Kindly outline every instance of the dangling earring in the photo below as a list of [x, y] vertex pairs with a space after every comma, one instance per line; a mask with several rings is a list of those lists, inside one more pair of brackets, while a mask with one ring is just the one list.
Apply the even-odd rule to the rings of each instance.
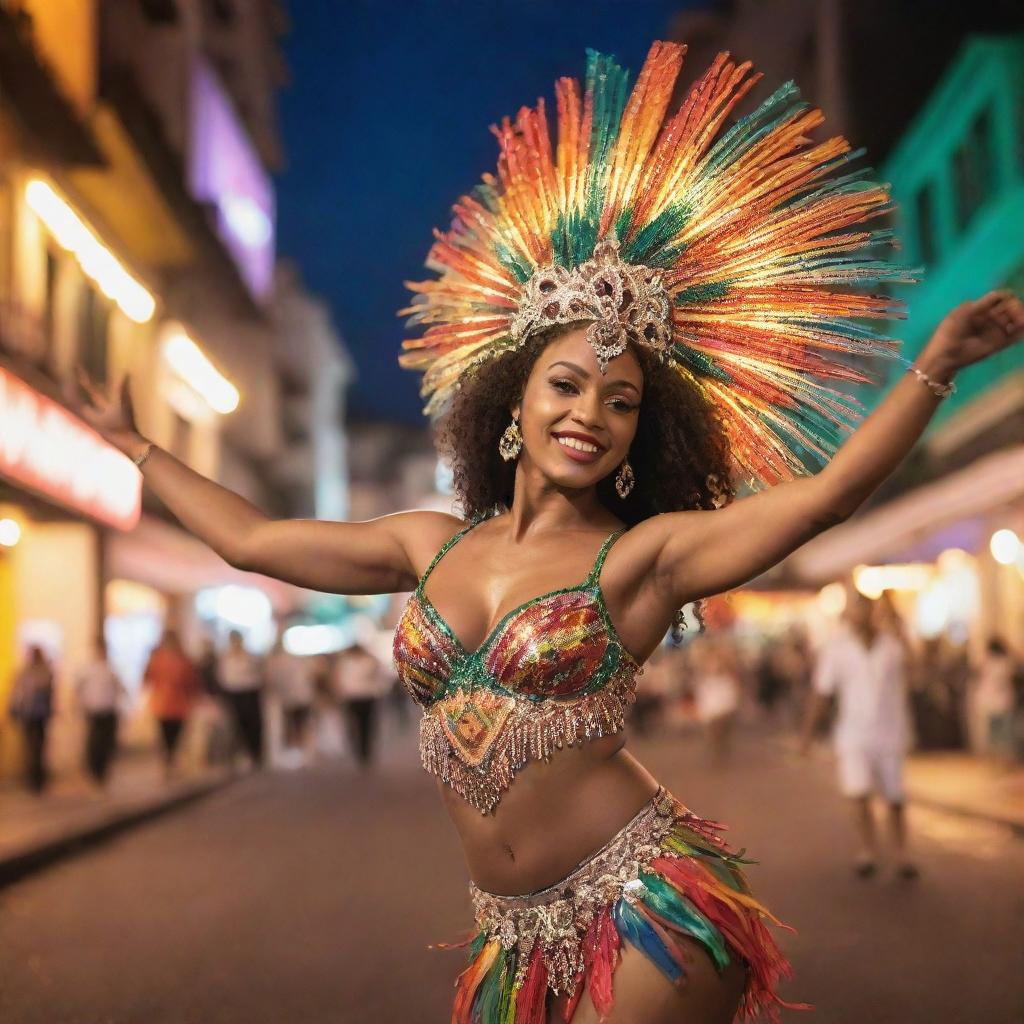
[[632, 468], [629, 463], [627, 458], [623, 462], [615, 479], [615, 489], [620, 498], [625, 499], [632, 490], [635, 484], [635, 475]]
[[506, 428], [499, 441], [499, 452], [504, 461], [514, 460], [521, 452], [523, 440], [517, 421], [513, 418], [511, 422]]

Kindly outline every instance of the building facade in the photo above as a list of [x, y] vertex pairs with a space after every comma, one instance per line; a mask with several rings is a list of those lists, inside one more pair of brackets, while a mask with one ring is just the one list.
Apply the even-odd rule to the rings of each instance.
[[[78, 365], [105, 387], [128, 375], [142, 430], [160, 446], [276, 515], [303, 514], [310, 506], [316, 465], [306, 464], [304, 480], [290, 470], [275, 301], [275, 212], [272, 173], [281, 160], [274, 99], [286, 76], [276, 41], [286, 26], [278, 3], [211, 3], [198, 0], [84, 0], [71, 4], [34, 0], [0, 0], [0, 522], [0, 705], [4, 706], [12, 672], [28, 644], [41, 643], [57, 665], [59, 690], [50, 750], [57, 770], [77, 760], [77, 720], [69, 690], [71, 676], [101, 632], [130, 688], [137, 688], [147, 653], [164, 625], [178, 626], [188, 643], [239, 625], [259, 647], [269, 640], [275, 614], [286, 614], [305, 598], [297, 589], [232, 569], [177, 526], [153, 495], [143, 493], [138, 471], [74, 415], [65, 392]], [[0, 724], [0, 777], [16, 761], [17, 741], [5, 717]], [[345, 508], [345, 481], [336, 474], [330, 487], [335, 509]], [[332, 370], [332, 379], [343, 399], [345, 373]], [[341, 410], [338, 415], [328, 448], [337, 452]], [[318, 353], [331, 343], [317, 335]]]
[[[884, 496], [860, 516], [810, 543], [791, 563], [808, 580], [823, 581], [844, 572], [884, 582], [904, 606], [920, 634], [966, 644], [976, 659], [990, 636], [999, 636], [1024, 657], [1024, 414], [1024, 350], [1018, 345], [958, 374], [956, 393], [941, 404], [917, 451], [914, 464], [890, 483]], [[1024, 36], [970, 36], [881, 169], [898, 204], [897, 226], [906, 260], [922, 267], [920, 282], [904, 289], [909, 319], [895, 328], [908, 359], [918, 354], [948, 309], [997, 287], [1020, 291], [1024, 281], [1024, 69]]]
[[[993, 0], [971, 5], [922, 5], [798, 0], [736, 0], [678, 16], [674, 37], [691, 45], [687, 59], [695, 75], [723, 48], [740, 60], [749, 59], [767, 76], [740, 115], [784, 80], [794, 78], [808, 100], [825, 110], [824, 132], [845, 134], [855, 146], [865, 146], [879, 180], [889, 183], [898, 207], [892, 224], [902, 247], [896, 258], [920, 269], [919, 282], [898, 290], [908, 307], [908, 318], [890, 326], [909, 360], [919, 353], [944, 315], [955, 305], [1000, 287], [1021, 292], [1024, 278], [1024, 41], [1019, 6]], [[1024, 350], [1017, 346], [959, 374], [956, 393], [942, 403], [917, 447], [853, 518], [817, 537], [738, 595], [737, 608], [760, 591], [773, 599], [759, 604], [759, 620], [789, 625], [793, 608], [813, 608], [808, 620], [821, 637], [840, 609], [847, 586], [875, 599], [888, 592], [920, 654], [940, 652], [950, 665], [976, 663], [991, 636], [1000, 638], [1024, 658]], [[857, 394], [870, 412], [888, 388], [863, 389]], [[970, 690], [960, 671], [960, 691], [970, 720]], [[920, 46], [922, 16], [928, 19], [928, 46]], [[890, 363], [888, 386], [903, 369]]]

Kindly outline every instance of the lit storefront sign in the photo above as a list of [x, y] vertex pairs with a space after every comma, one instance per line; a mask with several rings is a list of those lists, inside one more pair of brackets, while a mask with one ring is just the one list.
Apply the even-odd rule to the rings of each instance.
[[0, 473], [92, 518], [123, 530], [131, 529], [138, 522], [141, 506], [141, 476], [129, 460], [59, 404], [41, 395], [12, 374], [0, 369]]
[[216, 229], [250, 290], [258, 298], [264, 298], [270, 289], [274, 261], [275, 207], [272, 183], [234, 110], [231, 102], [210, 66], [200, 60], [195, 66], [192, 97], [192, 133], [189, 167], [189, 187], [196, 200], [213, 205], [217, 212]]
[[145, 323], [152, 317], [156, 304], [151, 294], [132, 277], [63, 199], [45, 182], [35, 179], [26, 187], [26, 203], [51, 233], [59, 245], [74, 255], [85, 275], [135, 323]]

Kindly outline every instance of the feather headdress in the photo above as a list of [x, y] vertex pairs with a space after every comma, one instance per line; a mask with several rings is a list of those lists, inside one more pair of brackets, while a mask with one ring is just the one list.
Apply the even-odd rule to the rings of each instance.
[[686, 47], [655, 41], [631, 93], [627, 74], [612, 58], [589, 50], [585, 87], [566, 77], [556, 83], [557, 125], [552, 141], [544, 101], [493, 128], [501, 148], [496, 175], [487, 174], [473, 193], [457, 200], [450, 230], [438, 233], [426, 263], [439, 277], [407, 286], [417, 295], [401, 314], [426, 330], [402, 343], [401, 366], [424, 372], [421, 390], [430, 417], [443, 415], [465, 375], [552, 323], [589, 319], [588, 337], [603, 367], [630, 342], [653, 347], [716, 406], [738, 471], [754, 487], [790, 478], [826, 461], [860, 417], [860, 406], [849, 393], [850, 384], [874, 382], [867, 357], [897, 355], [899, 345], [872, 324], [898, 316], [899, 304], [869, 287], [910, 279], [907, 270], [874, 255], [877, 244], [895, 244], [891, 230], [862, 226], [892, 210], [887, 190], [868, 179], [871, 171], [847, 169], [859, 155], [841, 136], [815, 143], [808, 134], [824, 120], [788, 82], [744, 118], [726, 127], [730, 113], [761, 76], [721, 53], [671, 117], [666, 115]]

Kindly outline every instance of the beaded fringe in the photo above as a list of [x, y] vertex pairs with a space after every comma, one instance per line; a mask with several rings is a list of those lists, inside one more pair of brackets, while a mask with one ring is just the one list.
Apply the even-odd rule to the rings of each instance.
[[635, 699], [634, 672], [623, 672], [615, 675], [601, 691], [568, 701], [548, 699], [541, 702], [517, 695], [508, 697], [516, 703], [486, 758], [477, 766], [469, 765], [460, 757], [446, 734], [440, 717], [445, 712], [439, 703], [423, 714], [420, 725], [420, 751], [423, 769], [439, 778], [484, 815], [493, 811], [515, 776], [531, 760], [548, 760], [559, 749], [617, 733], [624, 728], [626, 711]]
[[699, 943], [719, 972], [737, 959], [746, 969], [746, 984], [735, 1018], [737, 1024], [761, 1018], [780, 1024], [779, 1008], [810, 1009], [808, 1004], [787, 1002], [778, 995], [779, 981], [792, 975], [790, 966], [766, 926], [766, 921], [785, 928], [751, 893], [742, 868], [752, 862], [731, 850], [717, 833], [724, 827], [697, 816], [661, 789], [649, 805], [603, 847], [558, 884], [528, 896], [497, 896], [471, 888], [478, 931], [469, 943], [469, 963], [458, 979], [450, 1024], [569, 1024], [585, 992], [603, 1021], [612, 1014], [615, 1002], [613, 978], [624, 944], [640, 950], [674, 985], [686, 985], [691, 954], [680, 940]]

